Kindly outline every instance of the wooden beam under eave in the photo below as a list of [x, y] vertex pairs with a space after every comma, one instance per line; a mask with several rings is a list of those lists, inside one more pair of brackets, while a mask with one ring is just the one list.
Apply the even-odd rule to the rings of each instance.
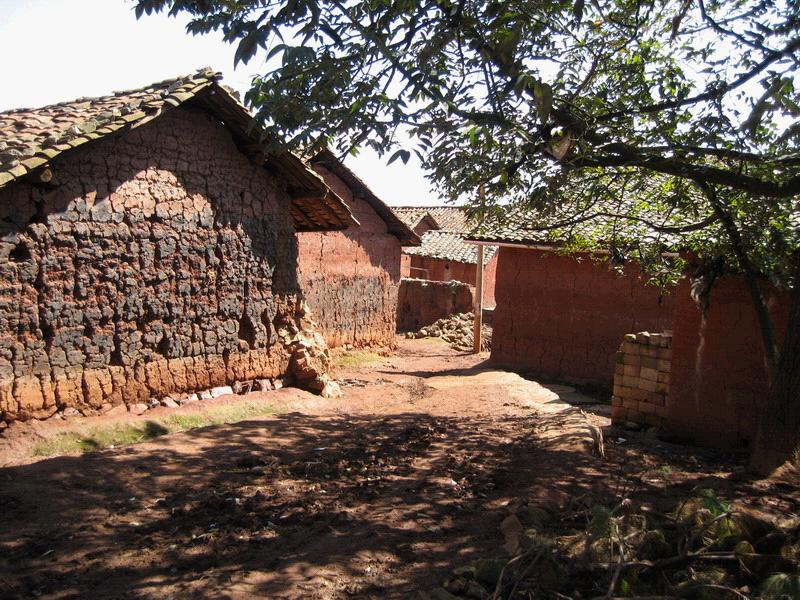
[[477, 248], [476, 283], [476, 292], [474, 311], [473, 342], [473, 353], [480, 353], [482, 344], [482, 328], [483, 306], [483, 284], [484, 262], [484, 246], [480, 245]]
[[[307, 230], [311, 230], [316, 229], [314, 225], [298, 207], [293, 206], [290, 211], [293, 218], [294, 223], [297, 230], [302, 230], [303, 226]], [[299, 222], [300, 226], [297, 226]]]
[[306, 214], [311, 216], [314, 221], [321, 227], [326, 228], [341, 228], [346, 224], [325, 202], [324, 198], [312, 198], [301, 197], [292, 199]]
[[305, 217], [317, 227], [325, 229], [326, 223], [320, 220], [319, 216], [310, 208], [308, 199], [302, 198], [294, 198], [292, 201], [294, 205], [303, 213]]

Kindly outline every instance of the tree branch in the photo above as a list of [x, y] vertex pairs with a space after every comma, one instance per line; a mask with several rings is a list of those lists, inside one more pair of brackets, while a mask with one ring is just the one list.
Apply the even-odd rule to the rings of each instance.
[[638, 114], [648, 114], [691, 105], [717, 99], [746, 83], [773, 64], [783, 58], [794, 55], [800, 48], [800, 38], [796, 38], [781, 50], [773, 52], [747, 72], [730, 82], [721, 84], [709, 89], [703, 93], [680, 100], [672, 100], [639, 107], [631, 110], [619, 111], [598, 115], [596, 119], [599, 122], [605, 121], [624, 116], [630, 116]]

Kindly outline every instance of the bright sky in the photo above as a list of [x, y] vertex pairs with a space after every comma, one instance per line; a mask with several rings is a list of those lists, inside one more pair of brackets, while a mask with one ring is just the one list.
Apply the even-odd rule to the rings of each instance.
[[[252, 76], [263, 66], [263, 59], [256, 58], [247, 65], [233, 69], [234, 47], [222, 42], [221, 35], [191, 36], [185, 33], [186, 18], [175, 19], [160, 15], [135, 19], [132, 0], [0, 0], [0, 56], [4, 57], [2, 86], [0, 90], [0, 111], [20, 107], [35, 107], [85, 96], [100, 96], [116, 90], [131, 89], [169, 78], [194, 72], [198, 67], [209, 66], [223, 73], [225, 83], [244, 93]], [[399, 161], [387, 166], [388, 156], [381, 159], [371, 151], [365, 149], [358, 157], [346, 159], [347, 164], [386, 202], [393, 205], [435, 205], [444, 203], [430, 189], [416, 158], [412, 156], [406, 166]]]

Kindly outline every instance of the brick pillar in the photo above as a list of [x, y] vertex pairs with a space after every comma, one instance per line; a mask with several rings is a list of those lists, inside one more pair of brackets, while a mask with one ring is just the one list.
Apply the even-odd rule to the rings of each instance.
[[666, 403], [671, 365], [672, 332], [667, 332], [656, 334], [642, 332], [637, 334], [627, 334], [617, 353], [612, 401], [612, 422], [617, 423], [631, 422], [648, 426], [660, 426], [666, 415]]

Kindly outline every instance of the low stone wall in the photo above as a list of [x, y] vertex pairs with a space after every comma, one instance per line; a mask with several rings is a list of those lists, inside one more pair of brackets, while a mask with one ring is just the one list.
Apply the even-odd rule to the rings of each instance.
[[671, 369], [672, 337], [671, 332], [655, 334], [646, 332], [635, 334], [627, 334], [617, 354], [612, 401], [612, 421], [616, 423], [631, 422], [644, 425], [661, 426], [666, 416], [666, 403]]
[[474, 299], [474, 289], [467, 284], [455, 281], [444, 282], [415, 279], [402, 279], [399, 288], [397, 311], [397, 332], [416, 331], [452, 314], [469, 312], [473, 309]]

